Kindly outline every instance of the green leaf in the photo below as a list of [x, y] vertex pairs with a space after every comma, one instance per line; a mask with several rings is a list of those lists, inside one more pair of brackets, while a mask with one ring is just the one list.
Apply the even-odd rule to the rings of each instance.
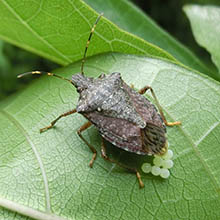
[[220, 72], [220, 40], [219, 42], [220, 34], [219, 24], [220, 20], [220, 7], [212, 6], [211, 6], [188, 5], [184, 7], [184, 10], [190, 21], [193, 33], [195, 38], [199, 45], [200, 45], [206, 49], [211, 55], [212, 61], [214, 62]]
[[161, 28], [149, 17], [128, 0], [107, 0], [104, 5], [102, 0], [85, 0], [85, 2], [95, 9], [98, 13], [104, 12], [105, 17], [106, 17], [121, 28], [140, 37], [149, 42], [163, 49], [168, 52], [172, 55], [179, 61], [188, 66], [199, 71], [207, 74], [213, 77], [214, 75], [210, 73], [210, 71], [189, 49], [174, 38], [167, 32]]
[[[128, 55], [114, 54], [105, 54], [90, 58], [86, 64], [85, 73], [91, 77], [98, 76], [101, 72], [108, 73], [116, 71], [121, 72], [123, 78], [128, 85], [133, 84], [137, 90], [146, 85], [152, 86], [169, 121], [181, 120], [182, 126], [167, 128], [170, 147], [174, 152], [174, 166], [171, 170], [171, 176], [166, 180], [142, 173], [142, 179], [145, 185], [144, 189], [140, 190], [135, 175], [125, 170], [103, 160], [100, 155], [100, 138], [96, 129], [92, 127], [83, 132], [83, 136], [97, 149], [99, 153], [92, 169], [87, 166], [93, 154], [77, 135], [76, 131], [86, 120], [82, 115], [76, 114], [60, 120], [55, 128], [40, 134], [39, 129], [46, 126], [60, 114], [76, 107], [78, 95], [74, 87], [66, 81], [51, 77], [42, 77], [20, 93], [1, 103], [0, 120], [0, 204], [2, 208], [0, 212], [1, 219], [16, 219], [14, 211], [32, 218], [38, 214], [37, 210], [50, 217], [52, 213], [58, 217], [73, 219], [157, 219], [165, 220], [176, 219], [220, 219], [220, 197], [220, 119], [220, 88], [219, 83], [199, 73], [192, 72], [187, 69], [165, 60]], [[107, 146], [111, 155], [130, 164], [140, 166], [141, 161], [149, 160], [150, 158], [127, 153], [109, 144]], [[70, 79], [72, 74], [79, 72], [80, 62], [61, 69], [56, 72]], [[16, 214], [17, 218], [24, 219]]]
[[[44, 0], [40, 1], [30, 1], [22, 0], [18, 1], [14, 0], [5, 0], [0, 2], [0, 37], [5, 40], [18, 46], [38, 54], [58, 63], [65, 65], [73, 62], [82, 58], [85, 48], [85, 44], [91, 29], [98, 15], [95, 11], [88, 6], [81, 0], [63, 0], [62, 3], [58, 0], [52, 1], [48, 1]], [[92, 40], [95, 44], [91, 43], [88, 52], [88, 56], [109, 51], [151, 55], [166, 58], [172, 60], [176, 59], [165, 51], [143, 40], [120, 29], [105, 18], [102, 18], [97, 27]]]

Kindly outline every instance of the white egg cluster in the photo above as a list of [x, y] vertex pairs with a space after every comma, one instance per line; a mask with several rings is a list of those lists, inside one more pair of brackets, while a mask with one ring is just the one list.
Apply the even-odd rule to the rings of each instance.
[[152, 166], [150, 163], [143, 163], [142, 167], [142, 171], [145, 173], [150, 173], [150, 171], [153, 175], [158, 176], [160, 175], [163, 178], [167, 178], [170, 176], [170, 172], [169, 169], [173, 167], [174, 164], [172, 160], [171, 159], [173, 156], [173, 151], [169, 149], [165, 154], [161, 156], [159, 155], [154, 155], [153, 164]]

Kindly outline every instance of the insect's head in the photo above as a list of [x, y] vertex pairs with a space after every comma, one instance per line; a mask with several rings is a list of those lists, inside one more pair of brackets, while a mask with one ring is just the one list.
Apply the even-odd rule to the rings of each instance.
[[92, 82], [93, 82], [93, 78], [85, 77], [87, 76], [80, 74], [82, 73], [79, 73], [72, 75], [72, 83], [76, 88], [78, 93], [80, 94], [89, 87]]
[[98, 111], [102, 111], [102, 107], [104, 102], [107, 100], [111, 99], [111, 98], [115, 92], [116, 91], [121, 88], [123, 82], [121, 78], [120, 73], [113, 73], [107, 76], [103, 74], [99, 76], [101, 77], [96, 78], [92, 78], [86, 77], [86, 76], [79, 73], [80, 74], [73, 75], [72, 78], [72, 84], [76, 87], [77, 91], [80, 95], [78, 104], [77, 108], [77, 112], [83, 112]]

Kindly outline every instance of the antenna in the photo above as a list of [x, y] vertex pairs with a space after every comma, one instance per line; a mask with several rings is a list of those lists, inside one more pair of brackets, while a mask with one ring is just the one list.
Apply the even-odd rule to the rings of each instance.
[[85, 49], [84, 54], [81, 65], [81, 74], [84, 75], [84, 71], [83, 71], [85, 60], [86, 62], [86, 55], [89, 44], [92, 36], [94, 32], [96, 26], [100, 19], [103, 15], [103, 13], [101, 13], [96, 20], [92, 28], [88, 39], [86, 45]]
[[18, 75], [17, 78], [22, 78], [24, 76], [29, 75], [33, 74], [32, 75], [36, 74], [37, 76], [37, 74], [40, 75], [45, 74], [49, 76], [54, 76], [63, 80], [65, 80], [71, 83], [72, 85], [72, 81], [68, 79], [61, 76], [57, 75], [53, 73], [42, 71], [30, 71], [32, 72], [28, 72]]
[[[84, 64], [86, 59], [87, 50], [92, 36], [96, 26], [101, 17], [102, 15], [103, 17], [103, 13], [101, 13], [96, 20], [92, 28], [88, 39], [86, 45], [85, 49], [84, 54], [81, 65], [81, 74], [84, 75], [83, 68], [84, 68]], [[33, 74], [32, 75], [36, 74], [40, 75], [44, 74], [50, 76], [54, 76], [63, 80], [65, 80], [71, 83], [72, 84], [73, 84], [71, 80], [68, 79], [61, 76], [57, 75], [53, 73], [42, 71], [30, 71], [32, 72], [28, 72], [18, 75], [17, 78], [22, 78], [24, 76], [29, 75]]]

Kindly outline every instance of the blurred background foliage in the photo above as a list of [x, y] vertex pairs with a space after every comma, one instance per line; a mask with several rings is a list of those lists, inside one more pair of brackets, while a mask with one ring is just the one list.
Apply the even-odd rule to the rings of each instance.
[[30, 81], [34, 79], [34, 77], [31, 77], [23, 78], [20, 80], [17, 79], [17, 75], [20, 73], [26, 72], [28, 71], [40, 69], [50, 71], [48, 70], [54, 69], [59, 66], [58, 65], [46, 59], [39, 57], [39, 56], [19, 48], [12, 45], [3, 41], [0, 41], [0, 100], [1, 100], [6, 97], [25, 86], [26, 85], [28, 81]]
[[[195, 42], [190, 26], [189, 22], [187, 18], [182, 9], [185, 4], [193, 3], [203, 5], [203, 4], [216, 5], [220, 6], [220, 1], [218, 0], [149, 0], [132, 0], [132, 2], [140, 7], [147, 14], [155, 21], [165, 30], [178, 40], [189, 48], [208, 66], [212, 69], [215, 68], [210, 59], [210, 55], [202, 48]], [[58, 67], [58, 65], [50, 61], [16, 47], [7, 43], [3, 41], [0, 41], [0, 100], [1, 100], [18, 90], [25, 86], [29, 80], [34, 80], [31, 77], [25, 78], [21, 80], [17, 80], [16, 76], [20, 73], [33, 70], [42, 70], [49, 71]]]
[[216, 70], [216, 68], [212, 62], [209, 53], [203, 48], [198, 45], [195, 40], [191, 29], [189, 21], [182, 9], [184, 5], [189, 4], [209, 5], [213, 5], [220, 6], [220, 0], [177, 0], [179, 1], [171, 0], [132, 0], [132, 2], [136, 4], [152, 18], [160, 26], [183, 44], [193, 51], [198, 58], [202, 61], [212, 70]]

